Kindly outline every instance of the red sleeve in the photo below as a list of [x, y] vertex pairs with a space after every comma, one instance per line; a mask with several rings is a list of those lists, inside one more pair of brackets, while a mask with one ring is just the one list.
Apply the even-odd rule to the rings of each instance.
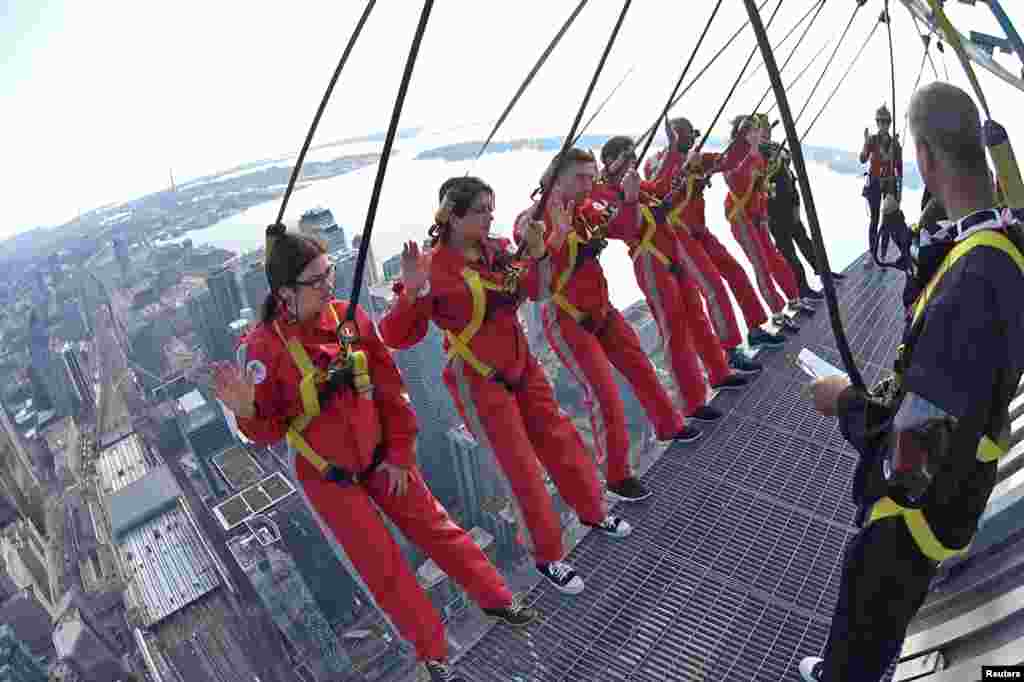
[[401, 349], [410, 348], [420, 342], [427, 334], [432, 311], [432, 293], [428, 292], [423, 296], [416, 298], [408, 290], [401, 288], [391, 307], [379, 322], [380, 334], [384, 344], [392, 348]]
[[660, 195], [667, 194], [671, 188], [671, 181], [673, 177], [678, 171], [684, 160], [682, 153], [676, 149], [672, 149], [665, 155], [654, 181], [656, 187], [655, 191]]
[[236, 360], [241, 371], [251, 377], [255, 384], [255, 396], [256, 416], [248, 418], [236, 414], [236, 421], [239, 428], [249, 439], [260, 445], [268, 445], [279, 441], [285, 437], [290, 419], [299, 413], [292, 411], [283, 397], [286, 391], [280, 379], [278, 366], [281, 358], [287, 352], [282, 345], [269, 335], [258, 333], [245, 338], [236, 351]]
[[597, 215], [587, 217], [592, 223], [607, 221], [606, 234], [608, 238], [626, 241], [632, 241], [640, 238], [641, 220], [638, 202], [628, 202], [622, 201], [615, 204], [616, 210], [610, 221], [605, 213], [592, 205], [588, 204], [588, 208]]
[[402, 468], [409, 468], [416, 463], [416, 438], [418, 429], [416, 417], [402, 379], [390, 352], [382, 341], [362, 306], [357, 306], [356, 319], [366, 351], [374, 388], [374, 400], [380, 420], [388, 461]]

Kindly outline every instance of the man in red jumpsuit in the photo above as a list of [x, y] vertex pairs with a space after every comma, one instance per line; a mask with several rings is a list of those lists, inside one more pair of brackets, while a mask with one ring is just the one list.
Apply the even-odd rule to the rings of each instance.
[[[729, 358], [730, 366], [741, 372], [750, 371], [759, 365], [748, 360], [740, 347], [742, 340], [730, 299], [723, 283], [727, 283], [738, 302], [748, 328], [748, 344], [753, 349], [780, 348], [785, 342], [785, 338], [761, 328], [768, 316], [744, 269], [706, 226], [704, 192], [708, 184], [708, 176], [721, 158], [721, 154], [705, 152], [685, 163], [680, 163], [681, 154], [689, 151], [699, 134], [688, 119], [680, 117], [667, 121], [666, 130], [672, 143], [645, 164], [645, 174], [648, 179], [663, 178], [675, 179], [678, 189], [668, 218], [677, 231], [685, 256], [689, 260], [705, 299], [713, 326]], [[674, 145], [681, 153], [673, 158], [670, 151]]]
[[[675, 231], [665, 220], [669, 205], [660, 200], [666, 197], [671, 201], [671, 173], [666, 173], [654, 181], [640, 181], [641, 229], [639, 238], [627, 241], [634, 264], [635, 274], [662, 335], [678, 389], [686, 404], [685, 413], [695, 421], [714, 422], [722, 415], [719, 411], [707, 405], [707, 389], [701, 364], [705, 367], [713, 390], [739, 389], [747, 384], [747, 380], [735, 373], [729, 365], [722, 345], [705, 315], [695, 268], [682, 249]], [[604, 170], [592, 193], [593, 199], [607, 205], [621, 200], [622, 179], [637, 163], [632, 139], [624, 136], [610, 138], [601, 151]], [[748, 361], [744, 368], [753, 374], [760, 369]], [[671, 162], [675, 166], [682, 153], [673, 150]]]
[[[765, 141], [769, 125], [766, 116], [758, 114], [754, 116], [741, 116], [733, 121], [732, 148], [719, 162], [718, 169], [722, 171], [729, 188], [725, 203], [726, 215], [731, 224], [734, 236], [753, 266], [759, 290], [772, 312], [772, 322], [783, 329], [795, 332], [800, 328], [784, 313], [788, 302], [794, 311], [813, 312], [800, 303], [797, 281], [791, 268], [772, 242], [768, 231], [767, 194], [764, 182], [767, 171], [767, 162], [760, 151], [760, 144]], [[779, 295], [776, 285], [781, 288], [786, 298]]]
[[[607, 283], [598, 257], [608, 238], [633, 241], [639, 237], [639, 179], [634, 171], [623, 178], [624, 200], [608, 207], [589, 198], [597, 175], [597, 160], [588, 152], [572, 148], [559, 177], [551, 177], [556, 163], [548, 170], [544, 182], [556, 182], [545, 213], [548, 251], [555, 267], [551, 299], [543, 308], [545, 332], [554, 352], [582, 386], [590, 413], [598, 459], [607, 461], [607, 490], [619, 500], [636, 501], [651, 495], [632, 472], [624, 406], [611, 369], [615, 367], [629, 381], [662, 440], [694, 441], [702, 434], [696, 429], [687, 425], [659, 381], [634, 329], [610, 303]], [[520, 239], [535, 205], [517, 218], [516, 235]]]
[[[216, 372], [216, 396], [235, 413], [240, 430], [257, 444], [271, 444], [287, 437], [301, 491], [336, 553], [348, 557], [380, 608], [388, 615], [402, 636], [412, 642], [435, 682], [456, 680], [446, 663], [447, 643], [443, 624], [380, 516], [385, 512], [408, 539], [421, 548], [489, 614], [512, 624], [526, 624], [535, 614], [519, 608], [505, 582], [467, 532], [454, 523], [430, 491], [416, 465], [417, 423], [399, 372], [364, 310], [356, 308], [357, 335], [348, 349], [341, 345], [336, 324], [345, 318], [349, 303], [333, 299], [334, 272], [321, 243], [311, 238], [287, 234], [276, 238], [267, 258], [271, 289], [263, 320], [242, 341], [238, 349], [239, 367], [224, 362]], [[340, 354], [353, 362], [326, 382], [327, 371], [338, 364]]]

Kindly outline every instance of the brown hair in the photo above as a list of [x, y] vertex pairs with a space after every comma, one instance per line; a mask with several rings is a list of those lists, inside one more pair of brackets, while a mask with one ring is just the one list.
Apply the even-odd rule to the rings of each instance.
[[450, 220], [453, 215], [460, 218], [465, 216], [476, 197], [482, 193], [494, 194], [494, 190], [480, 178], [472, 176], [455, 176], [445, 181], [441, 186], [438, 193], [439, 207], [435, 214], [434, 222], [427, 232], [431, 247], [448, 241], [450, 233]]
[[[578, 148], [572, 147], [565, 153], [565, 163], [562, 167], [561, 172], [564, 172], [566, 167], [571, 164], [578, 163], [597, 163], [596, 158], [592, 152]], [[554, 157], [545, 171], [540, 182], [540, 187], [534, 191], [533, 196], [542, 191], [551, 178], [559, 164], [561, 152]]]
[[274, 319], [277, 309], [277, 292], [281, 287], [293, 285], [307, 265], [321, 255], [328, 252], [325, 243], [313, 237], [291, 233], [278, 232], [272, 236], [268, 235], [268, 247], [265, 267], [270, 290], [263, 305], [262, 318], [265, 323]]

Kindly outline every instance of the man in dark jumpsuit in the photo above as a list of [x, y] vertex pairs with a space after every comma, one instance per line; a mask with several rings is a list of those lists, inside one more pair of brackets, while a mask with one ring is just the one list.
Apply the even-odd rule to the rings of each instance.
[[[816, 275], [820, 275], [813, 244], [800, 218], [800, 198], [796, 180], [790, 165], [792, 159], [787, 152], [777, 145], [772, 144], [771, 155], [779, 160], [774, 164], [769, 164], [770, 169], [774, 166], [775, 172], [769, 175], [769, 198], [768, 203], [769, 229], [776, 246], [793, 270], [797, 280], [801, 299], [806, 303], [812, 304], [824, 298], [822, 293], [811, 288], [806, 277], [806, 273], [795, 249], [798, 247], [806, 262], [812, 266]], [[844, 275], [833, 273], [834, 280], [842, 280]]]
[[[844, 376], [820, 379], [810, 387], [818, 411], [838, 417], [843, 434], [862, 456], [854, 480], [854, 500], [861, 508], [861, 530], [846, 548], [841, 584], [824, 659], [809, 657], [800, 662], [801, 677], [808, 682], [878, 682], [898, 655], [908, 626], [922, 605], [939, 562], [962, 552], [971, 542], [996, 480], [997, 458], [1009, 429], [1008, 407], [1024, 368], [1024, 256], [1020, 256], [1021, 228], [1007, 213], [992, 210], [996, 202], [988, 172], [978, 110], [966, 92], [945, 83], [933, 83], [916, 92], [910, 106], [910, 123], [922, 176], [951, 219], [924, 237], [915, 259], [916, 280], [928, 284], [915, 301], [913, 333], [906, 335], [901, 385], [891, 400], [861, 394]], [[907, 463], [924, 454], [933, 478], [918, 478], [916, 494], [898, 484], [900, 472], [922, 470]], [[890, 456], [896, 476], [887, 481], [883, 466]], [[946, 434], [945, 442], [926, 439], [935, 433]]]

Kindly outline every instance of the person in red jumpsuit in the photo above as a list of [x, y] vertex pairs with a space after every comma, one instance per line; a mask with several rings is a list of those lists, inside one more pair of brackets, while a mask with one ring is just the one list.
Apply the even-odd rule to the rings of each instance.
[[865, 267], [873, 267], [875, 253], [884, 261], [890, 239], [889, 233], [884, 230], [879, 234], [882, 200], [884, 195], [892, 194], [899, 200], [899, 183], [902, 179], [902, 153], [900, 142], [889, 131], [892, 121], [891, 114], [886, 106], [882, 105], [876, 113], [877, 134], [871, 135], [868, 129], [864, 129], [864, 143], [859, 159], [861, 163], [870, 163], [862, 194], [868, 202], [869, 214], [869, 244], [870, 256], [865, 263]]
[[[555, 182], [544, 216], [547, 245], [554, 271], [551, 298], [543, 306], [543, 323], [550, 346], [583, 389], [590, 416], [598, 460], [606, 463], [606, 488], [614, 498], [626, 501], [641, 501], [651, 494], [631, 470], [629, 440], [623, 402], [612, 371], [613, 365], [632, 386], [661, 440], [695, 441], [702, 432], [687, 424], [659, 381], [634, 329], [610, 303], [607, 283], [598, 257], [608, 238], [629, 241], [639, 239], [639, 176], [629, 171], [622, 180], [624, 200], [608, 206], [590, 198], [597, 172], [597, 163], [592, 153], [573, 148], [569, 152], [559, 177], [553, 177], [557, 159], [550, 166], [542, 183]], [[521, 213], [516, 222], [516, 238], [522, 239], [536, 205]]]
[[445, 383], [466, 425], [480, 443], [492, 451], [508, 480], [532, 541], [537, 570], [561, 592], [576, 595], [584, 589], [583, 580], [564, 559], [560, 523], [544, 481], [542, 464], [567, 503], [576, 511], [582, 523], [614, 537], [625, 537], [631, 532], [628, 522], [607, 513], [596, 470], [574, 425], [561, 413], [542, 367], [530, 352], [516, 311], [525, 298], [544, 299], [550, 294], [551, 264], [543, 242], [543, 224], [537, 223], [527, 233], [529, 261], [518, 262], [509, 251], [509, 240], [490, 236], [495, 201], [494, 191], [478, 177], [455, 177], [441, 187], [431, 249], [423, 254], [413, 241], [403, 249], [403, 273], [399, 296], [379, 324], [384, 343], [394, 348], [409, 348], [424, 339], [432, 320], [444, 333], [449, 362], [444, 372]]
[[691, 261], [706, 302], [714, 328], [729, 358], [730, 366], [741, 373], [756, 369], [760, 365], [749, 361], [740, 347], [742, 341], [732, 304], [723, 284], [723, 279], [736, 298], [748, 328], [747, 342], [752, 349], [774, 349], [783, 346], [786, 338], [763, 329], [769, 317], [744, 269], [706, 226], [704, 193], [710, 172], [720, 160], [721, 154], [705, 152], [685, 163], [667, 163], [673, 145], [683, 154], [689, 150], [700, 134], [685, 117], [667, 120], [666, 132], [671, 142], [668, 148], [661, 150], [645, 164], [644, 171], [648, 179], [673, 178], [676, 188], [668, 221], [675, 227], [685, 254]]
[[[725, 203], [725, 210], [734, 236], [753, 266], [758, 288], [772, 312], [772, 322], [783, 329], [795, 332], [800, 328], [784, 314], [788, 301], [795, 312], [807, 310], [799, 300], [799, 292], [796, 278], [790, 266], [771, 241], [767, 223], [767, 194], [764, 184], [768, 163], [760, 151], [760, 145], [766, 140], [769, 127], [766, 115], [740, 116], [733, 120], [732, 147], [719, 161], [718, 169], [722, 171], [729, 189]], [[786, 298], [779, 295], [776, 285], [781, 288]]]
[[[334, 299], [334, 269], [320, 240], [290, 233], [268, 238], [267, 270], [270, 288], [261, 323], [243, 338], [238, 349], [238, 365], [220, 362], [214, 374], [216, 396], [235, 414], [240, 431], [257, 444], [271, 444], [287, 437], [301, 491], [338, 554], [343, 549], [377, 603], [414, 648], [435, 682], [457, 680], [447, 665], [447, 643], [443, 623], [382, 520], [383, 511], [409, 540], [420, 547], [483, 608], [484, 612], [516, 627], [528, 624], [537, 613], [518, 604], [503, 579], [468, 533], [455, 524], [428, 488], [416, 464], [417, 422], [398, 370], [362, 307], [356, 308], [357, 337], [347, 350], [340, 344], [337, 323], [345, 318], [349, 303]], [[319, 414], [301, 424], [313, 401]]]
[[[677, 387], [686, 404], [686, 414], [696, 422], [715, 422], [722, 416], [718, 410], [706, 404], [708, 395], [701, 365], [706, 369], [713, 390], [739, 389], [749, 383], [730, 367], [722, 345], [705, 314], [698, 282], [700, 276], [691, 259], [683, 252], [676, 230], [665, 221], [672, 196], [671, 173], [665, 173], [655, 181], [640, 181], [641, 227], [639, 238], [627, 242], [634, 265], [635, 274], [665, 342]], [[615, 136], [601, 148], [603, 171], [592, 192], [593, 200], [612, 205], [621, 199], [623, 177], [637, 165], [632, 137]], [[669, 163], [676, 167], [682, 153], [673, 149]]]

